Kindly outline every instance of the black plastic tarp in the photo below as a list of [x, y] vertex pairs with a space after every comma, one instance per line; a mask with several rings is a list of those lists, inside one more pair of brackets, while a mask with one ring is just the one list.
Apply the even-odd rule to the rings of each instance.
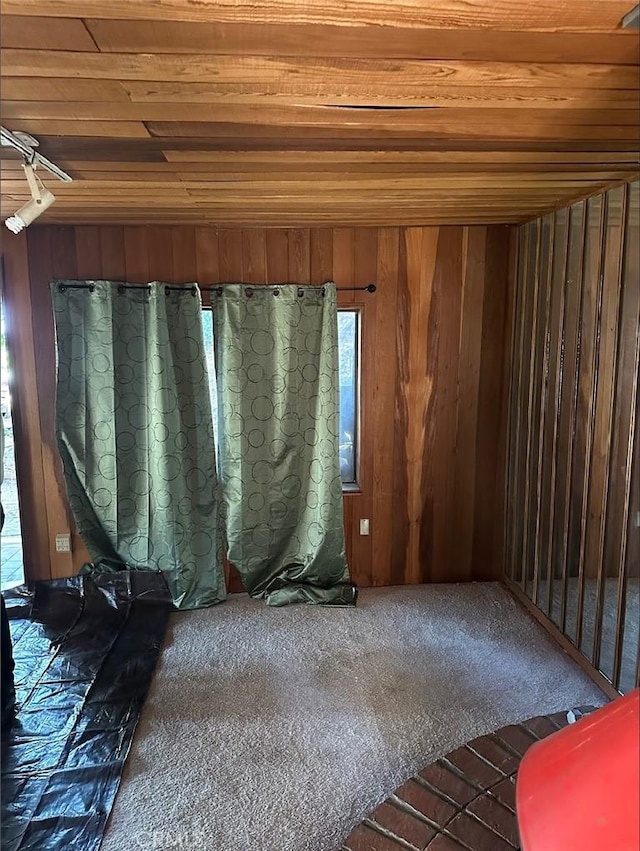
[[14, 722], [2, 732], [2, 851], [92, 851], [99, 847], [142, 707], [163, 642], [172, 603], [161, 573], [139, 571], [81, 576], [24, 586], [5, 594], [13, 642], [17, 713]]

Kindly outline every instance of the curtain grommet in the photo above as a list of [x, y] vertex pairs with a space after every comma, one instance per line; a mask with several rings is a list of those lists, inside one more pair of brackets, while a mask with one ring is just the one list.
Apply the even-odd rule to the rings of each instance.
[[300, 287], [298, 289], [298, 293], [297, 293], [299, 298], [302, 298], [304, 294], [304, 290]]
[[280, 292], [281, 291], [277, 288], [276, 287], [273, 291], [273, 293], [274, 297], [275, 297], [279, 296]]
[[245, 290], [245, 295], [249, 298], [251, 298], [253, 295], [253, 289], [249, 287], [248, 286]]
[[66, 292], [67, 288], [66, 285], [62, 284], [59, 284], [58, 286], [58, 290], [61, 294], [62, 293]]

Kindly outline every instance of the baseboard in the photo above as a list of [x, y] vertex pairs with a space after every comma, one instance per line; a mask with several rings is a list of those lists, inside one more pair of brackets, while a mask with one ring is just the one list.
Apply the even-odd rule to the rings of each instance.
[[527, 611], [548, 633], [560, 646], [588, 675], [611, 700], [620, 697], [620, 693], [616, 690], [608, 679], [590, 663], [587, 659], [548, 617], [538, 609], [517, 584], [507, 577], [503, 577], [503, 582], [515, 598]]

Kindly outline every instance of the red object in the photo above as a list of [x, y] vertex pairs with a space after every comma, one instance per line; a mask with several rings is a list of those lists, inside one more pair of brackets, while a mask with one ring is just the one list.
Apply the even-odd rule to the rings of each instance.
[[523, 851], [637, 851], [640, 847], [640, 688], [533, 745], [522, 759], [517, 779], [516, 798], [518, 821]]

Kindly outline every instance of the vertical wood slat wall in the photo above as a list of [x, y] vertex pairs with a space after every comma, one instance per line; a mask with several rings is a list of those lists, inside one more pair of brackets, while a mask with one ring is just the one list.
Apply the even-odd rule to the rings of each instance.
[[[335, 280], [341, 305], [362, 308], [360, 492], [344, 494], [348, 557], [355, 581], [362, 586], [499, 578], [502, 571], [502, 518], [505, 417], [504, 399], [510, 245], [515, 230], [509, 226], [305, 229], [222, 229], [193, 227], [43, 226], [4, 241], [6, 300], [13, 331], [9, 344], [15, 356], [16, 442], [23, 517], [25, 559], [31, 578], [71, 575], [88, 557], [72, 527], [54, 435], [55, 352], [49, 279], [65, 278], [214, 283], [222, 281], [318, 283]], [[73, 555], [55, 552], [56, 533], [73, 532]], [[346, 290], [374, 282], [379, 286], [374, 295]], [[359, 518], [370, 518], [370, 536], [359, 535]]]
[[638, 683], [638, 640], [640, 569], [640, 436], [638, 383], [640, 342], [640, 183], [618, 187], [524, 225], [519, 229], [509, 412], [505, 544], [506, 575], [618, 690], [627, 691]]

